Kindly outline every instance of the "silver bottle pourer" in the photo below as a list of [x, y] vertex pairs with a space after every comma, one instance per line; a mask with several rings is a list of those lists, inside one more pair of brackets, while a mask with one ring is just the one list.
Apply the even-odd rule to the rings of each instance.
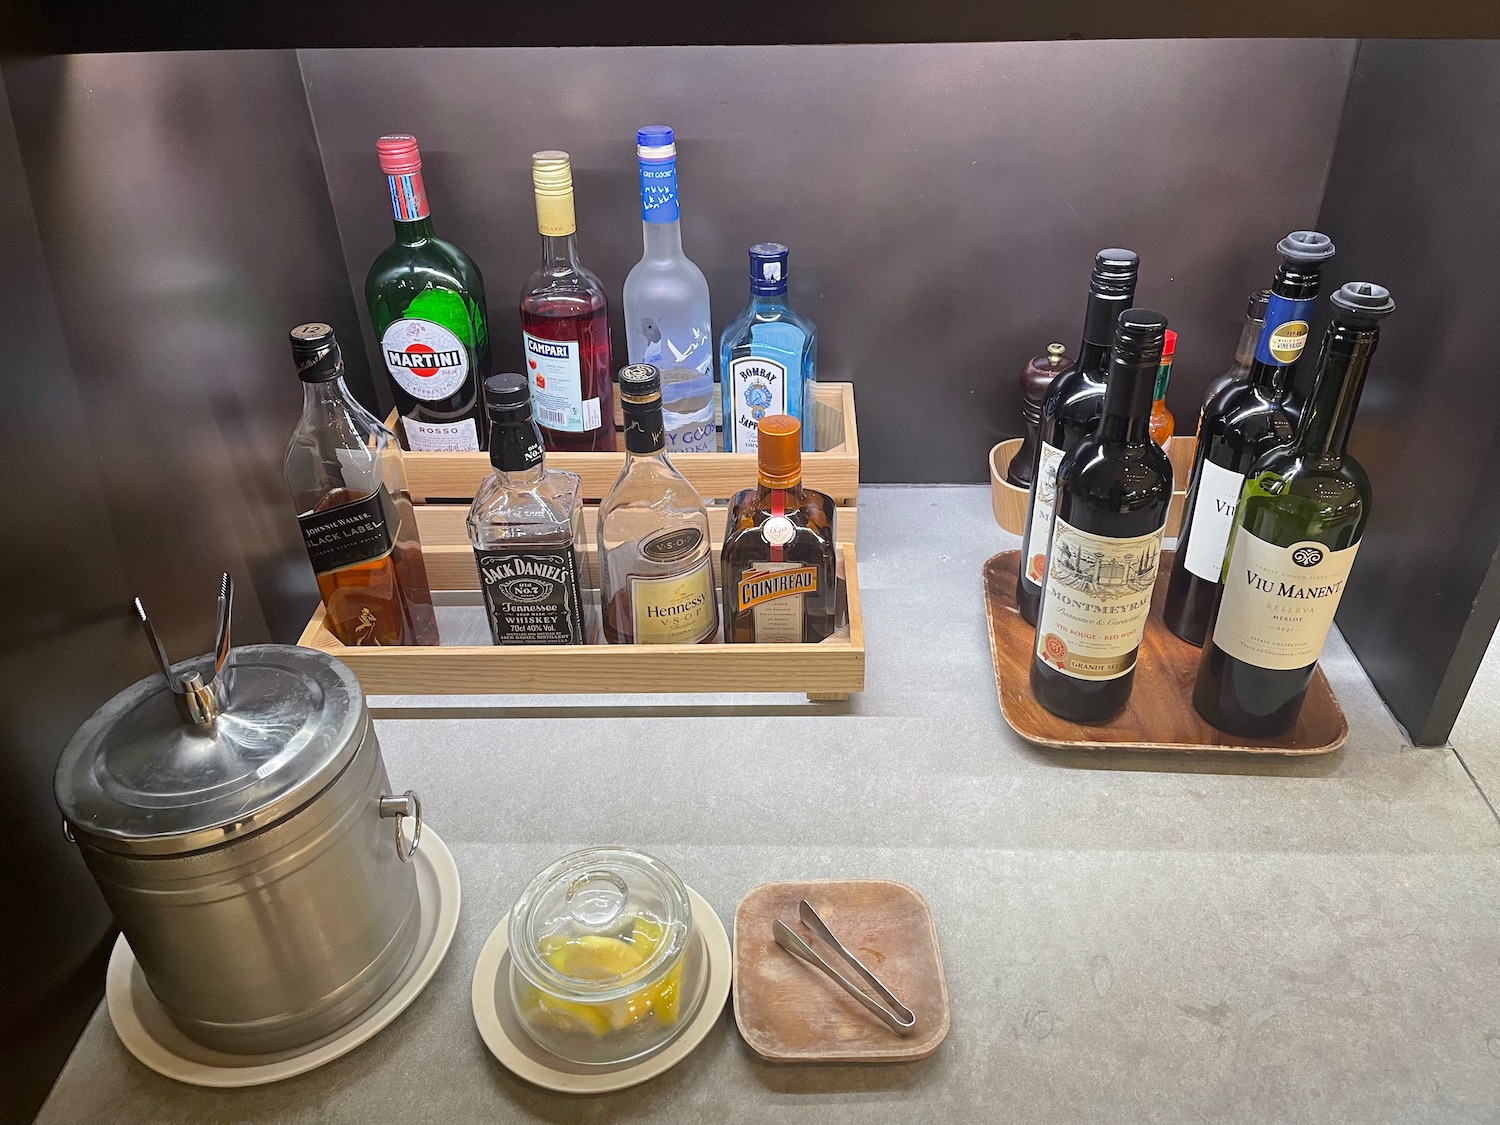
[[199, 727], [209, 727], [228, 703], [227, 677], [222, 674], [229, 655], [233, 584], [231, 576], [227, 572], [222, 574], [219, 594], [213, 673], [206, 683], [199, 672], [191, 672], [179, 678], [174, 675], [171, 662], [139, 598], [134, 599], [134, 609], [164, 678], [171, 689], [180, 713], [185, 720]]

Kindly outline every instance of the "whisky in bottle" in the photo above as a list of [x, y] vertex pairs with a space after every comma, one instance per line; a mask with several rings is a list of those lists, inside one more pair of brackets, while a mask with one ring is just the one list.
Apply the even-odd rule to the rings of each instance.
[[577, 474], [545, 467], [541, 435], [532, 417], [529, 384], [522, 374], [493, 375], [484, 385], [490, 420], [490, 459], [494, 470], [478, 489], [466, 522], [495, 645], [561, 645], [585, 643], [586, 629], [580, 570], [584, 563], [582, 480]]
[[597, 534], [604, 640], [627, 644], [706, 643], [716, 641], [719, 625], [707, 513], [698, 492], [672, 465], [667, 454], [658, 369], [648, 364], [632, 364], [620, 369], [619, 384], [625, 430], [625, 465], [599, 510]]
[[1064, 458], [1057, 474], [1057, 500], [1030, 679], [1033, 694], [1050, 712], [1075, 722], [1099, 722], [1111, 718], [1126, 706], [1133, 686], [1134, 671], [1149, 612], [1172, 489], [1172, 468], [1164, 451], [1150, 438], [1149, 427], [1153, 388], [1160, 363], [1167, 321], [1159, 312], [1131, 308], [1119, 317], [1101, 415], [1096, 430]]
[[291, 331], [293, 357], [304, 388], [304, 410], [287, 449], [283, 470], [325, 607], [329, 629], [347, 646], [437, 645], [439, 640], [428, 579], [395, 435], [353, 399], [343, 381], [344, 364], [332, 329], [326, 324], [310, 322]]
[[817, 643], [832, 635], [835, 629], [837, 561], [834, 533], [835, 505], [829, 496], [803, 487], [801, 477], [800, 421], [788, 415], [773, 415], [760, 418], [757, 449], [758, 485], [740, 492], [732, 499], [721, 561], [726, 643]]
[[1215, 727], [1243, 737], [1268, 737], [1283, 733], [1294, 725], [1346, 584], [1370, 510], [1371, 488], [1365, 471], [1347, 451], [1348, 438], [1370, 362], [1379, 340], [1379, 321], [1395, 308], [1383, 286], [1359, 282], [1344, 285], [1331, 299], [1335, 313], [1322, 345], [1316, 380], [1292, 445], [1274, 450], [1255, 462], [1242, 489], [1231, 534], [1226, 579], [1204, 644], [1193, 695], [1196, 710]]
[[416, 140], [408, 135], [391, 135], [377, 141], [380, 164], [386, 174], [394, 216], [395, 240], [372, 264], [365, 285], [366, 299], [381, 358], [389, 375], [406, 448], [419, 451], [478, 451], [484, 448], [486, 422], [479, 384], [489, 374], [490, 348], [483, 280], [477, 267], [464, 251], [434, 235], [423, 180], [421, 159]]
[[1318, 232], [1298, 231], [1288, 235], [1277, 247], [1282, 259], [1271, 290], [1266, 317], [1247, 382], [1222, 391], [1207, 405], [1199, 431], [1177, 547], [1162, 618], [1177, 637], [1201, 646], [1220, 584], [1229, 532], [1246, 472], [1259, 457], [1292, 440], [1299, 412], [1292, 381], [1303, 351], [1320, 284], [1322, 267], [1335, 253], [1330, 238]]
[[1120, 313], [1132, 306], [1140, 262], [1133, 251], [1115, 248], [1099, 251], [1094, 264], [1086, 308], [1083, 341], [1074, 367], [1056, 376], [1044, 400], [1039, 433], [1039, 445], [1023, 532], [1017, 599], [1019, 613], [1029, 623], [1036, 624], [1046, 570], [1046, 553], [1054, 513], [1056, 474], [1062, 459], [1096, 430], [1102, 406], [1111, 345]]

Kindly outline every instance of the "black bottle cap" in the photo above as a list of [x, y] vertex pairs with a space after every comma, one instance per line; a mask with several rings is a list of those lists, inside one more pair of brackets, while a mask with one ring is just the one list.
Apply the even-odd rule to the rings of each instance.
[[485, 381], [484, 392], [486, 407], [492, 414], [512, 411], [530, 406], [530, 388], [526, 377], [517, 373], [501, 373], [492, 376]]
[[1116, 294], [1133, 291], [1139, 272], [1139, 258], [1135, 252], [1122, 248], [1106, 248], [1097, 253], [1091, 279], [1091, 288], [1094, 292]]
[[1300, 264], [1310, 264], [1319, 263], [1332, 258], [1336, 252], [1331, 239], [1318, 231], [1293, 231], [1277, 244], [1278, 253], [1289, 262]]
[[320, 383], [334, 380], [344, 376], [344, 367], [340, 349], [333, 330], [329, 324], [318, 322], [312, 322], [297, 326], [289, 333], [294, 362], [300, 379], [308, 383]]
[[1168, 320], [1164, 314], [1148, 308], [1131, 308], [1122, 313], [1118, 319], [1115, 340], [1116, 351], [1129, 351], [1147, 348], [1154, 342], [1159, 352], [1164, 344]]
[[1388, 290], [1377, 284], [1366, 282], [1350, 282], [1342, 286], [1330, 299], [1336, 310], [1335, 320], [1352, 325], [1372, 325], [1395, 310], [1395, 303]]
[[650, 364], [641, 363], [624, 366], [619, 370], [619, 384], [622, 402], [628, 404], [645, 404], [660, 400], [660, 374], [658, 368]]

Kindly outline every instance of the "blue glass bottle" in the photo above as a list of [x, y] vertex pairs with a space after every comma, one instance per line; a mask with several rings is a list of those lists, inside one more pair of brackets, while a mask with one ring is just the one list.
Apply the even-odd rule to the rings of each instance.
[[792, 309], [786, 300], [788, 247], [778, 243], [761, 243], [750, 247], [751, 303], [726, 328], [720, 339], [724, 449], [728, 452], [754, 452], [758, 447], [758, 421], [763, 416], [788, 413], [801, 421], [803, 451], [816, 450], [813, 413], [816, 358], [816, 330], [812, 322]]

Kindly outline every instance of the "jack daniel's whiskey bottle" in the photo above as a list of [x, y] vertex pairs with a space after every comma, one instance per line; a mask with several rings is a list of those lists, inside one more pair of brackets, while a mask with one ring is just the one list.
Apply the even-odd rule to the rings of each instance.
[[333, 634], [347, 646], [436, 645], [439, 641], [429, 584], [395, 435], [353, 399], [344, 383], [341, 353], [332, 329], [324, 323], [298, 325], [291, 333], [292, 354], [304, 387], [304, 409], [285, 456], [284, 472]]

